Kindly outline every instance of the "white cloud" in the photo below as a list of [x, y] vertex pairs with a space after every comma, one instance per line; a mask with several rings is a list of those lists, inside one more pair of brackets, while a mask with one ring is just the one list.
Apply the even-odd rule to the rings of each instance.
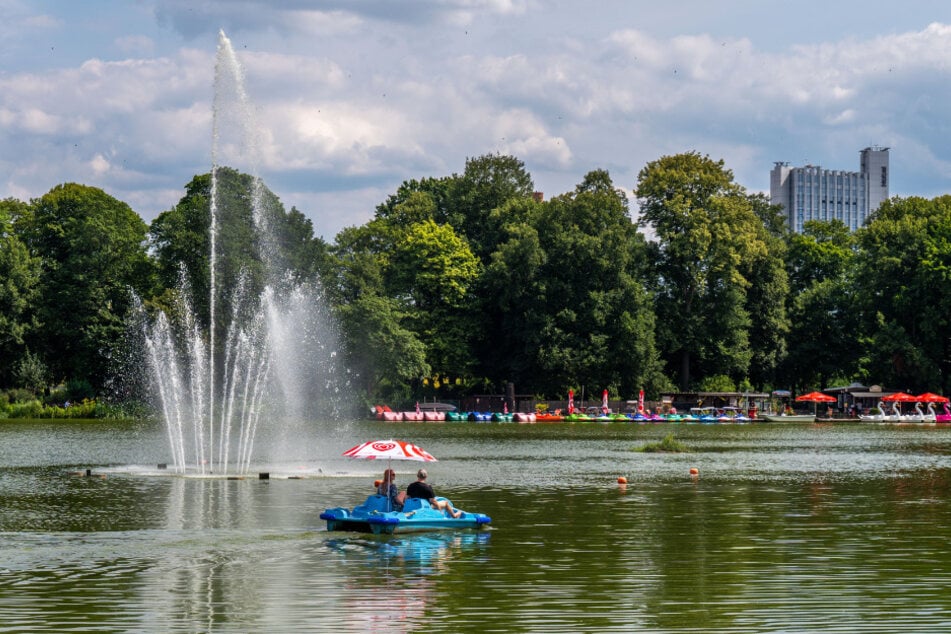
[[[755, 30], [736, 23], [726, 31], [661, 29], [638, 10], [611, 20], [562, 5], [511, 0], [458, 0], [361, 3], [291, 0], [285, 3], [161, 0], [154, 3], [156, 15], [176, 30], [154, 31], [149, 24], [127, 24], [127, 32], [84, 34], [102, 39], [102, 51], [43, 69], [7, 64], [0, 76], [0, 170], [11, 175], [1, 195], [41, 194], [62, 180], [92, 181], [151, 215], [175, 203], [192, 175], [210, 168], [215, 33], [221, 27], [237, 29], [233, 37], [257, 121], [262, 175], [287, 184], [292, 193], [274, 191], [306, 212], [325, 213], [324, 233], [364, 218], [403, 180], [461, 171], [466, 157], [493, 152], [512, 153], [523, 161], [549, 197], [572, 189], [590, 169], [608, 168], [618, 186], [631, 187], [643, 165], [666, 154], [696, 150], [724, 160], [739, 182], [754, 190], [766, 189], [773, 160], [810, 160], [842, 169], [857, 169], [857, 151], [871, 144], [891, 145], [895, 190], [947, 189], [951, 148], [946, 148], [951, 26], [938, 23], [862, 37], [854, 34], [790, 46], [765, 46]], [[42, 18], [18, 3], [0, 0], [0, 7], [19, 6], [20, 21]], [[178, 33], [193, 39], [183, 48]], [[608, 3], [619, 14], [624, 3]], [[63, 19], [52, 12], [45, 23]]]

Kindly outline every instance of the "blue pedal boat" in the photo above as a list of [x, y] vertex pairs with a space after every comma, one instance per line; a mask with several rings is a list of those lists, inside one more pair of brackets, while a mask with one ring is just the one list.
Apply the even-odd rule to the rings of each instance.
[[401, 511], [388, 510], [388, 500], [386, 496], [373, 493], [362, 505], [356, 506], [352, 510], [340, 507], [325, 510], [319, 517], [327, 522], [327, 531], [347, 531], [380, 534], [390, 534], [439, 530], [476, 529], [482, 528], [491, 522], [491, 518], [485, 514], [465, 512], [458, 518], [454, 518], [446, 512], [432, 508], [428, 500], [416, 498], [407, 498]]

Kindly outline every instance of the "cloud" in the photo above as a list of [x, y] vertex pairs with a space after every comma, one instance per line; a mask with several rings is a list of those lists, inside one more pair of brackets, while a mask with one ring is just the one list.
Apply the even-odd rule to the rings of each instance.
[[[547, 197], [570, 191], [591, 169], [607, 168], [618, 186], [632, 188], [643, 165], [668, 154], [695, 150], [725, 161], [740, 183], [753, 190], [766, 190], [773, 160], [806, 160], [838, 169], [858, 169], [858, 150], [875, 143], [892, 147], [893, 193], [933, 194], [946, 189], [951, 166], [951, 146], [947, 146], [951, 27], [936, 23], [916, 30], [763, 49], [754, 38], [701, 32], [665, 34], [632, 17], [613, 28], [574, 27], [557, 5], [509, 0], [314, 1], [290, 0], [274, 6], [261, 0], [203, 2], [163, 0], [153, 3], [156, 18], [174, 29], [161, 36], [140, 24], [107, 38], [118, 57], [90, 56], [48, 70], [14, 69], [0, 73], [0, 170], [10, 175], [2, 195], [41, 194], [65, 179], [97, 185], [124, 199], [149, 218], [176, 203], [191, 176], [210, 169], [216, 33], [225, 26], [246, 77], [263, 177], [284, 202], [292, 200], [327, 234], [369, 218], [376, 206], [404, 180], [462, 171], [466, 157], [502, 151], [521, 158]], [[182, 34], [189, 46], [170, 49], [168, 34]], [[225, 161], [244, 161], [237, 151]], [[33, 14], [21, 9], [21, 22]]]

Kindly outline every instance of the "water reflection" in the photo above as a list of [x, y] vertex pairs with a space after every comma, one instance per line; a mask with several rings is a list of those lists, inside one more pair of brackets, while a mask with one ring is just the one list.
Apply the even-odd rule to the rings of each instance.
[[346, 628], [350, 631], [385, 631], [410, 632], [434, 627], [439, 623], [440, 599], [435, 577], [452, 573], [452, 558], [464, 555], [469, 560], [483, 558], [491, 535], [490, 531], [418, 534], [403, 536], [347, 536], [327, 540], [326, 545], [333, 555], [327, 558], [326, 564], [333, 567], [343, 576], [346, 592], [343, 602], [344, 612], [351, 616]]
[[[405, 430], [441, 456], [430, 472], [440, 491], [464, 507], [491, 515], [491, 531], [385, 536], [328, 533], [317, 517], [322, 509], [363, 500], [375, 473], [261, 481], [153, 476], [127, 465], [93, 466], [105, 479], [70, 477], [79, 462], [0, 469], [0, 628], [24, 631], [260, 632], [287, 631], [672, 631], [743, 632], [786, 631], [946, 631], [951, 613], [951, 555], [944, 546], [951, 537], [951, 429], [815, 426], [677, 429], [677, 436], [692, 448], [689, 454], [645, 455], [630, 448], [662, 437], [666, 429], [624, 427], [519, 429], [487, 426], [406, 426]], [[87, 435], [66, 435], [82, 456], [116, 438], [90, 429]], [[25, 426], [13, 447], [23, 448], [30, 428]], [[356, 437], [381, 435], [373, 428], [353, 431]], [[43, 426], [36, 442], [49, 443], [49, 426]], [[622, 473], [629, 479], [623, 492], [616, 483]], [[346, 448], [357, 442], [348, 437], [338, 443]]]
[[420, 533], [401, 536], [350, 536], [328, 539], [325, 545], [341, 557], [336, 565], [347, 567], [357, 565], [376, 567], [382, 566], [388, 573], [393, 574], [397, 571], [404, 574], [431, 575], [446, 572], [449, 568], [450, 559], [464, 549], [483, 548], [488, 547], [491, 531], [484, 531]]

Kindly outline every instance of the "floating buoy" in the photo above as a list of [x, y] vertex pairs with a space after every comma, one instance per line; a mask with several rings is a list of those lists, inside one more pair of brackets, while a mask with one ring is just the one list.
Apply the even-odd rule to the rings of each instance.
[[689, 472], [691, 476], [697, 476], [699, 475], [699, 471], [697, 467], [694, 467], [690, 468]]
[[617, 483], [620, 484], [627, 484], [628, 482], [626, 478], [627, 477], [621, 476], [617, 478]]
[[374, 481], [374, 486], [375, 488], [379, 488], [382, 483], [382, 480], [378, 479]]

